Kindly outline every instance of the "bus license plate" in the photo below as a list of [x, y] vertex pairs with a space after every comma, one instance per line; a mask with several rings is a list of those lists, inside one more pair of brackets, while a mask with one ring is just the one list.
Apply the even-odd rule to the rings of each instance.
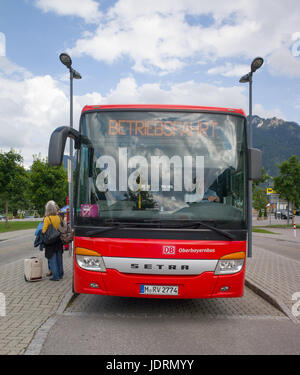
[[178, 286], [170, 286], [152, 285], [140, 285], [140, 294], [155, 295], [178, 295]]

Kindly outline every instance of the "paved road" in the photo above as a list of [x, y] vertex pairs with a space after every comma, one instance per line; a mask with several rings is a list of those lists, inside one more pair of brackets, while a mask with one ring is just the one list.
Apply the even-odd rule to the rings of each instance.
[[165, 355], [232, 354], [300, 354], [300, 326], [293, 323], [278, 310], [247, 288], [244, 297], [239, 299], [199, 300], [163, 300], [81, 295], [76, 298], [63, 314], [59, 316], [55, 324], [51, 329], [43, 346], [41, 354], [71, 354], [142, 355], [148, 354], [155, 355], [161, 354]]
[[284, 237], [280, 234], [280, 230], [276, 229], [270, 229], [270, 231], [274, 231], [279, 232], [277, 238], [272, 238], [264, 234], [260, 234], [256, 233], [253, 234], [253, 245], [270, 251], [276, 254], [282, 255], [288, 258], [300, 261], [300, 230], [297, 228], [297, 236], [295, 239], [292, 228], [290, 231], [290, 235]]
[[31, 230], [24, 230], [13, 232], [2, 233], [0, 236], [0, 266], [22, 259], [28, 258], [32, 256], [36, 256], [40, 253], [38, 249], [33, 247], [35, 235], [34, 237], [35, 228]]

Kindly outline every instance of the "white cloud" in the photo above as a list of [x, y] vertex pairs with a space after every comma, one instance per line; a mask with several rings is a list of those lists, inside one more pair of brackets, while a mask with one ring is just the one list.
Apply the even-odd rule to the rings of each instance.
[[98, 10], [99, 4], [94, 0], [83, 0], [85, 1], [79, 0], [35, 0], [35, 5], [39, 8], [44, 12], [53, 12], [61, 16], [76, 16], [82, 18], [87, 22], [93, 23], [98, 21], [102, 13]]
[[250, 69], [249, 65], [243, 64], [237, 64], [235, 65], [230, 63], [226, 63], [226, 64], [212, 68], [207, 71], [207, 74], [212, 75], [219, 75], [217, 74], [227, 77], [240, 77], [248, 73]]
[[12, 147], [21, 152], [25, 160], [27, 166], [32, 164], [32, 154], [42, 153], [45, 157], [47, 154], [47, 145], [51, 131], [56, 127], [66, 123], [67, 105], [68, 101], [62, 90], [57, 87], [57, 83], [49, 76], [26, 78], [17, 81], [13, 79], [5, 78], [0, 75], [0, 109], [1, 143], [0, 148], [6, 150]]
[[285, 45], [280, 48], [276, 50], [272, 53], [268, 59], [268, 63], [271, 74], [276, 75], [285, 75], [291, 77], [300, 77], [300, 57], [296, 57], [292, 55], [291, 47]]
[[103, 104], [111, 103], [116, 104], [124, 103], [139, 104], [151, 103], [152, 104], [178, 104], [189, 105], [212, 106], [245, 108], [247, 104], [247, 100], [244, 94], [244, 88], [240, 86], [230, 87], [218, 87], [211, 84], [189, 81], [171, 85], [167, 88], [163, 88], [158, 84], [144, 84], [139, 87], [133, 77], [129, 77], [120, 80], [119, 84], [103, 98]]
[[[21, 152], [26, 166], [32, 165], [32, 155], [40, 153], [43, 157], [47, 157], [49, 140], [52, 132], [58, 126], [69, 125], [69, 99], [60, 83], [48, 75], [44, 76], [38, 76], [20, 81], [15, 81], [11, 79], [6, 79], [0, 76], [0, 117], [1, 137], [0, 150], [7, 150], [13, 148]], [[78, 128], [79, 120], [81, 111], [84, 105], [89, 104], [97, 104], [102, 101], [101, 95], [97, 93], [89, 93], [82, 96], [74, 96], [74, 128]]]
[[[109, 63], [113, 63], [124, 56], [128, 56], [134, 63], [133, 70], [141, 72], [156, 70], [160, 72], [171, 72], [179, 69], [184, 66], [184, 59], [190, 56], [196, 37], [196, 29], [192, 30], [187, 24], [183, 23], [179, 14], [172, 17], [166, 18], [158, 14], [151, 17], [143, 16], [136, 18], [132, 23], [128, 23], [123, 19], [119, 19], [113, 20], [106, 25], [100, 25], [93, 37], [84, 38], [77, 41], [75, 47], [68, 51], [74, 55], [88, 54], [97, 60], [101, 60]], [[184, 36], [189, 35], [188, 40]]]
[[24, 79], [24, 77], [28, 78], [32, 77], [32, 74], [24, 68], [14, 63], [4, 56], [0, 56], [0, 72], [4, 73], [5, 76], [12, 78], [16, 80], [20, 79]]
[[[111, 64], [125, 57], [132, 61], [134, 71], [145, 72], [167, 73], [176, 71], [195, 61], [215, 61], [223, 58], [242, 57], [250, 59], [258, 55], [265, 57], [276, 53], [288, 39], [292, 44], [291, 37], [299, 27], [299, 18], [300, 4], [298, 0], [287, 0], [283, 2], [276, 2], [269, 0], [236, 1], [230, 0], [223, 2], [212, 0], [208, 2], [197, 2], [189, 0], [138, 0], [120, 0], [106, 12], [106, 17], [102, 17], [96, 30], [82, 36], [69, 51], [74, 55], [88, 55], [97, 60]], [[187, 16], [193, 17], [194, 22], [190, 22]], [[206, 17], [209, 22], [205, 24], [202, 20]], [[270, 60], [271, 66], [274, 60]]]
[[254, 107], [253, 113], [258, 116], [265, 119], [270, 118], [276, 117], [280, 119], [285, 119], [285, 117], [281, 110], [278, 108], [270, 109], [266, 109], [260, 104], [255, 104]]

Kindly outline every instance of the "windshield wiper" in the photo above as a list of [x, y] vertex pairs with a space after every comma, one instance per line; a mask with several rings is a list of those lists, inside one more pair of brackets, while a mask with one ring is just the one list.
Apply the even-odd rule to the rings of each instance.
[[[236, 240], [236, 237], [230, 233], [224, 230], [208, 224], [204, 222], [200, 221], [190, 222], [192, 223], [181, 224], [169, 226], [168, 227], [173, 229], [174, 228], [190, 228], [196, 226], [202, 226], [206, 228], [216, 232], [222, 235], [231, 240]], [[155, 223], [164, 224], [164, 221], [162, 220], [146, 220], [142, 222]], [[170, 221], [167, 222], [170, 223]]]
[[[145, 219], [139, 222], [125, 222], [127, 221], [122, 222], [110, 221], [104, 223], [107, 224], [113, 224], [107, 228], [101, 229], [97, 229], [86, 232], [86, 236], [92, 236], [97, 234], [101, 234], [112, 230], [123, 229], [140, 226], [147, 223], [150, 227], [152, 224], [156, 224], [163, 228], [177, 229], [184, 228], [189, 228], [202, 226], [206, 228], [216, 232], [231, 240], [236, 240], [236, 237], [230, 233], [224, 230], [200, 221], [193, 222], [184, 224], [179, 223], [177, 224], [173, 221], [155, 220], [149, 220]], [[174, 225], [169, 225], [172, 223]]]
[[[196, 225], [200, 225], [206, 228], [216, 232], [230, 239], [231, 240], [236, 240], [236, 237], [230, 233], [224, 230], [200, 221], [196, 221], [198, 222], [188, 224], [191, 226]], [[187, 224], [186, 224], [187, 226], [189, 225]], [[184, 225], [183, 227], [185, 227]]]
[[105, 222], [106, 225], [108, 223], [112, 225], [102, 229], [97, 229], [86, 232], [87, 237], [88, 236], [92, 236], [98, 234], [99, 234], [113, 230], [117, 229], [121, 229], [129, 227], [138, 225], [140, 223], [130, 222], [125, 222], [108, 221], [110, 222]]

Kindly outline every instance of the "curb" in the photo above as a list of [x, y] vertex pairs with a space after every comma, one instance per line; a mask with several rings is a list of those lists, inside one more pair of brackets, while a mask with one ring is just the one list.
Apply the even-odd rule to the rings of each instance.
[[272, 294], [269, 292], [267, 292], [260, 287], [252, 281], [251, 281], [246, 278], [245, 279], [245, 285], [255, 293], [264, 299], [276, 308], [278, 309], [290, 319], [294, 323], [299, 324], [300, 322], [296, 317], [292, 315], [289, 309], [282, 303]]
[[56, 312], [56, 313], [49, 317], [43, 325], [38, 329], [29, 345], [24, 353], [24, 355], [39, 355], [42, 349], [44, 343], [47, 337], [50, 330], [56, 322], [58, 317], [58, 315], [62, 315], [73, 295], [73, 293], [71, 289], [63, 298]]

